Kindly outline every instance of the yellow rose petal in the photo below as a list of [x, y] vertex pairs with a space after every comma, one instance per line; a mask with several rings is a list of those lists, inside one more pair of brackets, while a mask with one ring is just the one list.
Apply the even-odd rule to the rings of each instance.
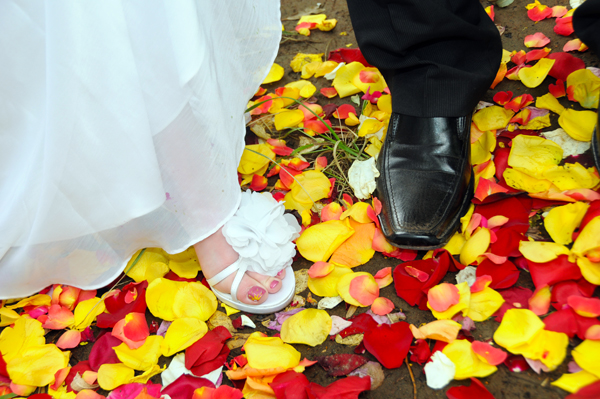
[[582, 370], [577, 372], [568, 374], [563, 374], [560, 378], [555, 381], [551, 382], [551, 385], [556, 386], [570, 393], [574, 393], [580, 390], [580, 389], [597, 381], [600, 379], [594, 375], [584, 370]]
[[551, 237], [557, 244], [567, 245], [571, 243], [574, 230], [579, 226], [589, 206], [590, 205], [583, 202], [576, 202], [576, 203], [559, 206], [550, 210], [544, 220], [544, 226]]
[[208, 330], [206, 323], [196, 318], [185, 317], [174, 320], [168, 328], [161, 345], [161, 352], [163, 356], [171, 356], [187, 348], [204, 336]]
[[505, 314], [500, 325], [494, 334], [494, 341], [499, 345], [509, 350], [524, 344], [530, 343], [538, 333], [544, 329], [545, 325], [538, 316], [528, 309], [509, 309]]
[[348, 64], [343, 66], [338, 69], [335, 77], [332, 84], [335, 88], [341, 98], [356, 94], [361, 92], [361, 90], [353, 84], [354, 77], [358, 74], [365, 68], [361, 63], [357, 62], [352, 62]]
[[519, 70], [518, 75], [521, 81], [525, 86], [529, 88], [533, 88], [539, 86], [544, 80], [552, 68], [556, 60], [546, 58], [542, 58], [534, 66], [527, 68], [523, 68]]
[[268, 337], [259, 332], [254, 332], [249, 337], [243, 347], [247, 356], [249, 367], [256, 369], [267, 369], [280, 367], [284, 369], [289, 369], [297, 366], [300, 362], [301, 354], [292, 346], [284, 343], [280, 337]]
[[599, 378], [600, 378], [600, 362], [597, 360], [600, 359], [600, 341], [587, 339], [573, 349], [571, 353], [575, 361], [581, 368]]
[[98, 371], [98, 383], [102, 389], [109, 391], [128, 383], [133, 378], [135, 373], [133, 369], [121, 363], [115, 364], [102, 364]]
[[68, 366], [68, 359], [62, 351], [53, 344], [51, 344], [37, 346], [30, 346], [19, 352], [17, 356], [8, 361], [6, 367], [13, 384], [25, 385], [41, 387], [53, 383], [56, 372]]
[[456, 370], [454, 379], [459, 380], [476, 377], [482, 378], [490, 375], [496, 371], [497, 367], [493, 366], [488, 363], [481, 360], [472, 349], [470, 341], [464, 340], [455, 340], [443, 348], [442, 352], [456, 365]]
[[486, 286], [482, 291], [471, 293], [469, 308], [469, 310], [466, 316], [477, 322], [485, 321], [493, 315], [502, 305], [505, 301], [501, 294], [494, 290]]
[[274, 62], [268, 74], [262, 83], [262, 84], [266, 84], [275, 82], [281, 80], [284, 74], [284, 68], [278, 64]]
[[559, 125], [564, 129], [566, 133], [574, 139], [580, 141], [590, 141], [597, 121], [597, 114], [593, 111], [578, 111], [568, 108], [560, 116], [558, 120]]
[[502, 129], [508, 125], [510, 119], [514, 116], [515, 112], [498, 106], [494, 105], [493, 106], [487, 107], [475, 113], [472, 119], [479, 130], [483, 132], [493, 130]]
[[569, 255], [570, 253], [569, 249], [563, 245], [552, 242], [528, 241], [521, 241], [519, 244], [519, 250], [526, 259], [538, 263], [545, 263], [555, 259], [560, 255]]
[[332, 327], [332, 320], [328, 313], [324, 310], [314, 309], [307, 309], [295, 314], [284, 321], [281, 330], [281, 338], [283, 342], [305, 344], [313, 347], [322, 344], [328, 337]]
[[297, 240], [297, 246], [298, 250], [303, 257], [314, 262], [321, 261], [327, 261], [333, 252], [348, 238], [355, 233], [348, 220], [343, 221], [337, 220], [331, 220], [314, 225], [305, 230]]
[[472, 235], [465, 243], [461, 250], [460, 255], [460, 262], [464, 265], [469, 265], [475, 263], [475, 262], [479, 256], [486, 252], [490, 244], [491, 236], [489, 229], [485, 228], [481, 228]]
[[161, 354], [161, 345], [163, 341], [163, 336], [154, 335], [146, 338], [146, 340], [142, 346], [136, 349], [131, 349], [124, 343], [114, 348], [116, 355], [123, 364], [133, 369], [144, 371], [149, 369], [156, 365]]
[[308, 287], [313, 294], [323, 297], [334, 297], [338, 296], [337, 285], [340, 279], [346, 274], [352, 273], [352, 270], [348, 267], [334, 265], [334, 268], [332, 272], [323, 277], [317, 278], [308, 277]]

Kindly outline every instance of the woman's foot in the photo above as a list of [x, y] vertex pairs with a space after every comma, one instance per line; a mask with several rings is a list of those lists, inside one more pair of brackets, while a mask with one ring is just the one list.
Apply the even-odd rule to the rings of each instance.
[[[195, 250], [201, 266], [203, 274], [207, 279], [211, 278], [233, 263], [239, 258], [239, 254], [228, 244], [220, 228], [217, 232], [194, 245]], [[281, 288], [282, 284], [282, 280], [285, 276], [285, 270], [282, 270], [276, 277], [272, 277], [264, 275], [251, 271], [247, 271], [240, 283], [237, 293], [237, 299], [245, 304], [256, 305], [264, 303], [269, 295], [278, 292]], [[215, 285], [214, 288], [224, 293], [230, 293], [232, 284], [234, 280], [236, 273], [234, 273]]]

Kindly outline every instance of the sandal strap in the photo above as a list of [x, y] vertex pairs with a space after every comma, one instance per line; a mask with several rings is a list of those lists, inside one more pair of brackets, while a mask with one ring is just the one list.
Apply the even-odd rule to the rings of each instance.
[[236, 273], [234, 280], [231, 287], [230, 294], [233, 298], [237, 300], [237, 291], [244, 275], [247, 269], [247, 265], [242, 264], [242, 259], [241, 257], [232, 264], [211, 278], [206, 280], [211, 287], [217, 284], [232, 274]]

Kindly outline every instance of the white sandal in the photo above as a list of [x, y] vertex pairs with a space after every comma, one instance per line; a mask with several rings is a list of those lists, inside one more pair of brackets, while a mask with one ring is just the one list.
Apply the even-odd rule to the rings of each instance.
[[[216, 297], [222, 302], [238, 310], [254, 314], [267, 314], [274, 313], [286, 307], [293, 299], [295, 292], [295, 280], [294, 273], [290, 265], [286, 269], [286, 275], [281, 283], [281, 288], [277, 293], [269, 294], [267, 299], [264, 303], [255, 305], [247, 304], [242, 302], [237, 299], [237, 292], [241, 281], [246, 271], [246, 267], [242, 266], [241, 258], [232, 264], [207, 281]], [[237, 273], [231, 287], [231, 294], [224, 293], [214, 288], [214, 286], [229, 276], [234, 273]]]
[[[292, 259], [295, 253], [293, 241], [300, 231], [300, 227], [296, 219], [291, 215], [285, 215], [283, 203], [278, 203], [270, 193], [259, 193], [247, 191], [242, 193], [242, 198], [239, 209], [223, 228], [223, 234], [227, 241], [240, 256], [238, 260], [211, 278], [207, 280], [218, 299], [230, 306], [245, 312], [260, 314], [273, 313], [282, 309], [290, 303], [295, 293], [295, 277], [291, 267]], [[253, 271], [265, 275], [274, 276], [276, 272], [283, 269], [287, 270], [280, 289], [277, 293], [270, 294], [264, 303], [255, 305], [245, 304], [237, 299], [237, 294], [240, 283], [247, 270]], [[212, 287], [236, 272], [231, 288], [231, 294], [224, 293]]]

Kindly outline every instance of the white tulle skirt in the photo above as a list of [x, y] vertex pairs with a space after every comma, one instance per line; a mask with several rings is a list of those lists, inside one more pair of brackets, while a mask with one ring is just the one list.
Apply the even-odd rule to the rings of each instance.
[[216, 231], [233, 215], [241, 199], [236, 169], [243, 150], [245, 106], [272, 66], [282, 34], [278, 0], [194, 0], [14, 1], [0, 1], [0, 299], [26, 296], [56, 282], [88, 289], [103, 287], [122, 271], [127, 260], [141, 247], [161, 247], [169, 253], [178, 253]]

